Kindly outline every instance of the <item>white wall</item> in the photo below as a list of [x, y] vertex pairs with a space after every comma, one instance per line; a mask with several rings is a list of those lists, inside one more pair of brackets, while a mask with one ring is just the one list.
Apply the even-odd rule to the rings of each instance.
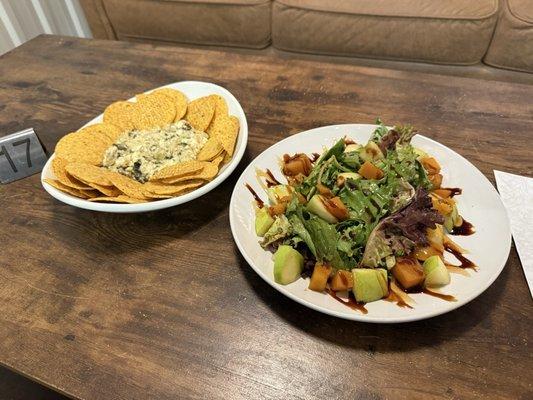
[[91, 37], [90, 30], [78, 0], [0, 0], [0, 55], [42, 33], [56, 34], [83, 37]]

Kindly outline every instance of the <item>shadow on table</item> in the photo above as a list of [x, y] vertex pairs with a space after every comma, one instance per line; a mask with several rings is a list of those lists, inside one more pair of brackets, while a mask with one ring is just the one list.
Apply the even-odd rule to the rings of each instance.
[[37, 399], [42, 400], [67, 400], [67, 398], [62, 395], [36, 383], [3, 367], [0, 367], [0, 400], [33, 400]]
[[278, 292], [257, 275], [242, 256], [235, 245], [234, 249], [238, 259], [241, 270], [248, 283], [262, 301], [283, 319], [298, 329], [321, 339], [346, 347], [363, 349], [372, 352], [404, 351], [424, 347], [430, 347], [442, 342], [459, 337], [465, 332], [480, 324], [489, 324], [486, 328], [490, 327], [490, 320], [487, 316], [492, 310], [491, 304], [496, 304], [502, 296], [509, 273], [508, 269], [504, 269], [501, 275], [493, 285], [477, 298], [465, 305], [451, 312], [425, 320], [407, 323], [391, 324], [381, 324], [357, 322], [334, 317], [313, 310], [295, 302]]

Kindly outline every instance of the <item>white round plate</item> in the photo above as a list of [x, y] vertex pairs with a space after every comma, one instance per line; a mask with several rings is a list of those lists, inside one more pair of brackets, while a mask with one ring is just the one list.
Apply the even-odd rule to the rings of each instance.
[[[182, 196], [139, 204], [123, 204], [101, 203], [92, 202], [72, 196], [61, 191], [42, 181], [47, 178], [56, 179], [51, 168], [52, 155], [43, 169], [41, 175], [41, 182], [45, 190], [51, 195], [60, 201], [73, 206], [96, 211], [120, 213], [132, 213], [152, 211], [171, 207], [188, 202], [201, 196], [212, 190], [225, 180], [234, 170], [241, 160], [247, 145], [248, 135], [248, 127], [245, 114], [239, 102], [227, 89], [211, 83], [195, 81], [184, 81], [162, 86], [182, 91], [190, 101], [200, 97], [212, 94], [217, 94], [223, 97], [228, 104], [229, 114], [238, 117], [240, 124], [240, 129], [234, 154], [230, 162], [222, 167], [218, 175], [210, 182]], [[104, 116], [101, 114], [83, 126], [101, 122]], [[129, 101], [136, 101], [133, 96]]]
[[[476, 232], [473, 236], [452, 236], [453, 240], [469, 251], [468, 257], [479, 267], [477, 272], [471, 271], [469, 277], [453, 274], [451, 283], [443, 289], [443, 293], [454, 295], [458, 302], [449, 302], [423, 294], [411, 294], [416, 303], [413, 309], [403, 308], [383, 300], [365, 304], [369, 314], [363, 314], [340, 303], [327, 294], [308, 290], [308, 279], [300, 279], [293, 283], [285, 286], [277, 284], [274, 280], [272, 254], [262, 249], [254, 230], [255, 219], [252, 196], [245, 186], [247, 182], [266, 201], [266, 195], [258, 183], [255, 170], [269, 168], [280, 182], [284, 182], [279, 166], [279, 159], [285, 154], [322, 152], [324, 147], [330, 147], [344, 135], [360, 143], [366, 143], [374, 129], [375, 125], [348, 124], [317, 128], [291, 136], [270, 147], [253, 160], [240, 177], [233, 192], [230, 204], [230, 220], [233, 237], [241, 253], [253, 269], [269, 284], [284, 295], [312, 309], [334, 316], [352, 320], [380, 323], [404, 322], [425, 319], [448, 312], [465, 304], [479, 295], [493, 283], [504, 267], [510, 250], [511, 237], [508, 219], [499, 195], [484, 175], [462, 156], [435, 141], [420, 135], [415, 136], [412, 143], [436, 158], [442, 166], [445, 187], [458, 187], [463, 189], [463, 194], [457, 198], [459, 210], [462, 216], [474, 225]], [[451, 255], [448, 260], [455, 261]]]

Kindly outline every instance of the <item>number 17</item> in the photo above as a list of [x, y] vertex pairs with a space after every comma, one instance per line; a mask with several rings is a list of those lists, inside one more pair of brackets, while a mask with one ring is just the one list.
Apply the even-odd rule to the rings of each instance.
[[[26, 144], [26, 159], [28, 167], [31, 168], [32, 164], [30, 156], [30, 145], [31, 143], [29, 138], [27, 138], [12, 143], [13, 146], [17, 146], [21, 145]], [[6, 158], [12, 169], [15, 173], [19, 171], [18, 170], [16, 166], [4, 145], [0, 145], [0, 156], [4, 155]]]

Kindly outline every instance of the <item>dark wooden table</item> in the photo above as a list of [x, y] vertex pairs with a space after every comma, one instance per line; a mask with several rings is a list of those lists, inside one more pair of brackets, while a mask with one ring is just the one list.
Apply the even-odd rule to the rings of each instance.
[[0, 187], [0, 363], [72, 397], [87, 399], [341, 399], [533, 399], [533, 358], [530, 353], [533, 307], [514, 246], [505, 270], [490, 289], [469, 304], [448, 314], [421, 322], [387, 326], [344, 321], [317, 313], [281, 296], [258, 277], [240, 255], [232, 239], [228, 219], [228, 201], [237, 177], [254, 156], [283, 137], [317, 126], [341, 123], [371, 123], [377, 115], [387, 122], [411, 122], [425, 134], [463, 154], [493, 181], [493, 168], [531, 176], [533, 169], [533, 86], [300, 60], [294, 57], [276, 57], [52, 37], [38, 37], [0, 59], [0, 134], [33, 126], [50, 151], [59, 138], [100, 113], [107, 104], [160, 85], [183, 80], [205, 80], [226, 86], [242, 102], [251, 128], [247, 153], [237, 172], [214, 191], [189, 204], [160, 212], [134, 215], [116, 215], [84, 211], [57, 202], [41, 188], [38, 175]]

